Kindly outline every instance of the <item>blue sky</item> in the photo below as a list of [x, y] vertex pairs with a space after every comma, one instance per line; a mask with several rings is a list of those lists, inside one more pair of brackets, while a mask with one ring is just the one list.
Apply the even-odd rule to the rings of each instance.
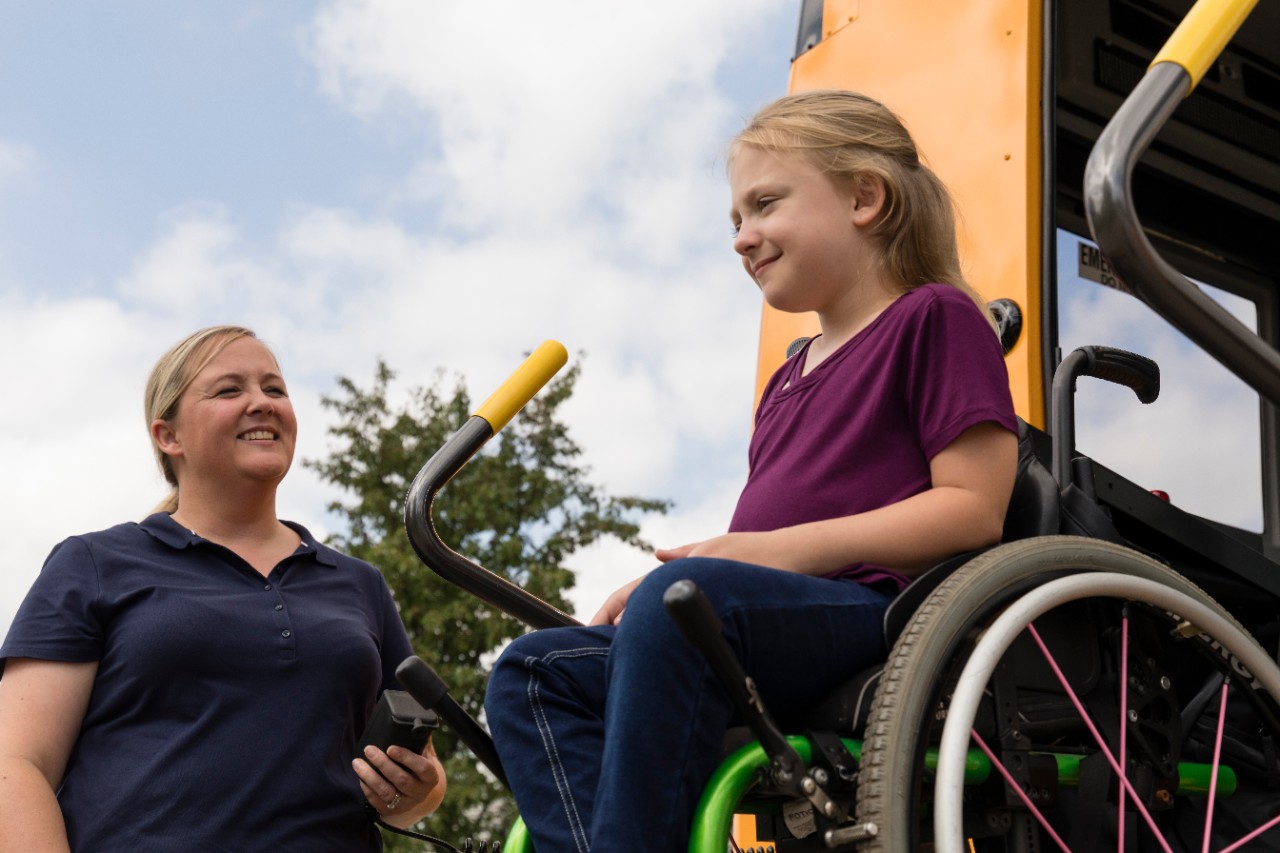
[[[379, 357], [399, 371], [403, 387], [457, 375], [481, 398], [541, 340], [554, 336], [586, 361], [568, 417], [597, 480], [614, 492], [673, 498], [678, 508], [645, 530], [658, 543], [675, 544], [722, 531], [744, 475], [760, 300], [731, 252], [722, 153], [726, 140], [755, 108], [784, 92], [799, 6], [794, 0], [673, 0], [617, 6], [550, 0], [533, 4], [334, 0], [308, 3], [10, 0], [0, 7], [0, 365], [1, 510], [11, 531], [0, 544], [0, 631], [4, 629], [49, 549], [65, 536], [144, 516], [164, 492], [149, 455], [141, 411], [141, 383], [158, 354], [192, 329], [219, 322], [247, 322], [278, 351], [302, 422], [298, 457], [323, 455], [327, 417], [317, 402], [342, 374], [367, 383]], [[648, 557], [607, 545], [579, 557], [581, 609], [649, 566]], [[322, 507], [336, 496], [297, 464], [281, 492], [280, 512], [324, 533], [334, 524]]]

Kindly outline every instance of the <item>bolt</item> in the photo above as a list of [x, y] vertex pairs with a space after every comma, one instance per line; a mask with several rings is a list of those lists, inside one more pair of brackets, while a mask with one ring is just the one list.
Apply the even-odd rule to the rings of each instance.
[[1130, 709], [1127, 714], [1128, 718], [1130, 722], [1137, 722], [1139, 717], [1137, 710]]
[[1166, 676], [1162, 676], [1159, 681], [1160, 687], [1164, 690], [1169, 690], [1171, 687], [1171, 680]]
[[818, 785], [825, 785], [828, 780], [828, 775], [824, 769], [820, 768], [815, 768], [812, 774], [814, 781], [816, 781]]

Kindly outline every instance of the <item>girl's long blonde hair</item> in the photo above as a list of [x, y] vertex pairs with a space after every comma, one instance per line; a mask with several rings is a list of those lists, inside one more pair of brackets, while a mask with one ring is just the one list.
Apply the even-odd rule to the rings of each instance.
[[867, 96], [844, 90], [819, 90], [787, 95], [763, 107], [733, 140], [729, 158], [739, 146], [799, 154], [841, 186], [852, 188], [856, 182], [872, 175], [882, 183], [886, 192], [883, 209], [871, 232], [881, 247], [880, 264], [891, 281], [904, 292], [929, 283], [949, 284], [968, 295], [990, 319], [985, 303], [963, 277], [958, 254], [954, 208], [950, 194], [935, 173], [921, 161], [917, 146], [901, 120], [884, 105]]

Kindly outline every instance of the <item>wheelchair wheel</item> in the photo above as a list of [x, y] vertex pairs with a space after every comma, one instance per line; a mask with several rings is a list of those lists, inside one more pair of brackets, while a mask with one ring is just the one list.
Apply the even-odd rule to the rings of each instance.
[[[879, 830], [861, 849], [866, 851], [1114, 849], [1123, 837], [1129, 850], [1200, 850], [1208, 788], [1224, 797], [1246, 782], [1220, 769], [1214, 782], [1212, 758], [1193, 734], [1200, 719], [1218, 712], [1217, 687], [1229, 682], [1272, 737], [1280, 727], [1280, 713], [1272, 697], [1280, 694], [1280, 671], [1237, 622], [1187, 579], [1137, 552], [1108, 543], [1075, 537], [1046, 537], [1007, 544], [979, 556], [952, 575], [924, 602], [890, 654], [867, 726], [858, 792], [858, 820]], [[967, 753], [991, 769], [987, 781], [968, 785], [955, 781], [956, 755]], [[1127, 785], [1111, 769], [1117, 753], [1126, 768]], [[934, 817], [948, 829], [935, 840]], [[1039, 646], [1057, 663], [1059, 679]], [[1194, 620], [1174, 615], [1195, 608]], [[1280, 791], [1263, 791], [1275, 803]]]

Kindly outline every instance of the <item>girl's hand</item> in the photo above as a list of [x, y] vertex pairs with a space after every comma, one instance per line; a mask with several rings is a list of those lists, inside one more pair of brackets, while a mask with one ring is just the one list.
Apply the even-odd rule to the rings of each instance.
[[430, 740], [421, 755], [394, 744], [386, 753], [374, 746], [365, 747], [365, 758], [352, 761], [362, 790], [370, 804], [387, 823], [404, 829], [437, 809], [445, 794], [446, 782], [444, 771]]
[[643, 579], [644, 575], [630, 582], [610, 595], [601, 607], [587, 624], [591, 626], [617, 625], [620, 620], [625, 609], [626, 603], [630, 595]]
[[788, 564], [789, 555], [783, 543], [784, 531], [746, 532], [729, 533], [670, 549], [658, 549], [654, 554], [663, 563], [677, 559], [689, 557], [706, 557], [724, 559], [773, 568], [796, 570]]

